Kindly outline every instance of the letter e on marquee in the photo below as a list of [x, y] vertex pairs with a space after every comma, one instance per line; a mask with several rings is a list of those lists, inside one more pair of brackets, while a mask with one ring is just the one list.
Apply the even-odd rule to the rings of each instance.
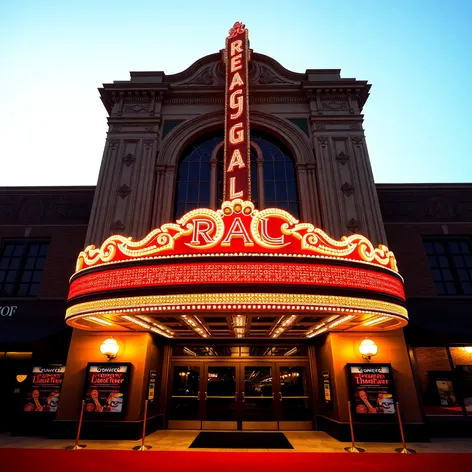
[[224, 55], [226, 70], [225, 105], [224, 175], [224, 199], [229, 201], [239, 198], [246, 200], [251, 200], [250, 169], [250, 149], [248, 83], [248, 72], [249, 50], [248, 31], [243, 24], [236, 22], [226, 38], [226, 46]]

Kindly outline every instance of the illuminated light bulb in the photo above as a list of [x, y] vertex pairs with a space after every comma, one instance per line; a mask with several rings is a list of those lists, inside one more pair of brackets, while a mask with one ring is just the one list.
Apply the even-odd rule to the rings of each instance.
[[360, 343], [359, 350], [363, 358], [369, 361], [370, 361], [371, 357], [375, 356], [376, 355], [378, 351], [378, 347], [375, 343], [375, 342], [367, 338]]
[[119, 347], [117, 341], [110, 337], [103, 342], [100, 347], [100, 352], [107, 357], [109, 361], [116, 357], [116, 356], [119, 351]]
[[472, 346], [468, 346], [464, 347], [464, 350], [467, 352], [465, 353], [472, 354]]

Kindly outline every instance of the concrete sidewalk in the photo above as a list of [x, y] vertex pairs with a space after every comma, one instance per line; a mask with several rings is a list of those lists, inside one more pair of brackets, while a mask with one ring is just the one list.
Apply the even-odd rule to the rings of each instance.
[[[210, 451], [259, 452], [263, 451], [306, 452], [345, 452], [344, 448], [352, 444], [340, 442], [323, 432], [315, 431], [283, 432], [294, 448], [293, 450], [267, 449], [189, 449], [190, 444], [201, 431], [179, 430], [159, 430], [146, 437], [146, 443], [152, 446], [151, 451]], [[472, 438], [439, 438], [427, 443], [407, 443], [408, 448], [414, 449], [419, 453], [472, 453]], [[37, 437], [25, 437], [11, 436], [7, 433], [0, 433], [0, 448], [40, 448], [63, 449], [67, 446], [74, 444], [74, 440], [52, 439]], [[79, 444], [85, 444], [88, 449], [129, 450], [140, 443], [140, 441], [123, 440], [81, 440]], [[395, 448], [402, 447], [399, 443], [361, 443], [356, 444], [369, 452], [382, 452], [389, 453], [394, 452]]]

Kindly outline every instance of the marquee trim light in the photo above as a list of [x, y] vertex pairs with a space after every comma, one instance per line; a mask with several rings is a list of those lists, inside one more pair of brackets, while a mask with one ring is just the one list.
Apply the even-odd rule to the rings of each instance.
[[210, 262], [176, 263], [127, 267], [105, 268], [104, 270], [85, 273], [71, 282], [68, 300], [81, 296], [101, 292], [128, 289], [137, 290], [152, 287], [159, 287], [213, 285], [255, 284], [266, 285], [293, 285], [315, 287], [347, 288], [387, 294], [406, 300], [402, 282], [396, 275], [364, 268], [337, 265], [317, 264], [310, 264], [299, 262], [233, 262], [229, 261], [219, 262]]
[[154, 312], [167, 312], [198, 311], [202, 312], [223, 311], [276, 311], [281, 312], [286, 311], [308, 312], [315, 311], [328, 312], [332, 311], [361, 314], [361, 313], [396, 315], [408, 319], [407, 311], [403, 306], [388, 302], [363, 298], [323, 295], [268, 293], [205, 293], [199, 294], [165, 295], [112, 298], [86, 302], [76, 304], [68, 308], [66, 312], [66, 320], [78, 315], [105, 313], [109, 312], [116, 313], [139, 313], [143, 311]]
[[185, 315], [185, 314], [180, 317], [184, 322], [187, 325], [193, 330], [200, 336], [204, 338], [211, 337], [211, 334], [206, 327], [202, 322], [197, 316], [189, 315]]
[[99, 249], [92, 244], [79, 254], [75, 272], [109, 263], [116, 263], [165, 257], [188, 257], [233, 255], [232, 256], [254, 256], [306, 257], [315, 256], [322, 258], [368, 263], [398, 272], [396, 261], [393, 253], [384, 244], [375, 248], [367, 238], [359, 234], [344, 236], [338, 241], [331, 238], [322, 230], [309, 223], [301, 223], [287, 211], [274, 208], [255, 210], [253, 202], [237, 199], [224, 202], [219, 210], [203, 209], [192, 210], [174, 223], [165, 224], [149, 233], [146, 237], [139, 241], [120, 235], [113, 235], [106, 239]]

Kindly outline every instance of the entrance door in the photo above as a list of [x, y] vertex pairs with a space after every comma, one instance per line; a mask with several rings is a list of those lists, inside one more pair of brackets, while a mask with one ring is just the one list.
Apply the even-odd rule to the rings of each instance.
[[258, 364], [242, 365], [241, 379], [244, 384], [241, 388], [242, 392], [241, 419], [241, 429], [246, 430], [278, 430], [279, 405], [275, 398], [275, 393], [278, 388], [278, 383], [274, 374], [275, 366], [273, 363], [268, 364], [256, 363]]
[[238, 429], [238, 422], [240, 414], [241, 385], [238, 364], [224, 364], [206, 363], [204, 384], [206, 384], [204, 396], [204, 409], [203, 414], [202, 429], [217, 429], [234, 430]]
[[311, 396], [308, 364], [298, 363], [256, 361], [226, 362], [221, 361], [213, 362], [204, 361], [200, 362], [172, 363], [171, 368], [170, 402], [168, 428], [173, 429], [274, 430], [312, 430]]
[[312, 407], [310, 383], [308, 365], [278, 364], [278, 368], [280, 385], [278, 396], [280, 403], [280, 410], [279, 430], [311, 430], [313, 426], [312, 423]]
[[194, 364], [172, 364], [171, 369], [169, 390], [170, 388], [168, 427], [171, 429], [201, 429], [202, 403], [202, 391], [201, 386], [202, 380], [201, 376], [202, 366], [199, 362]]

